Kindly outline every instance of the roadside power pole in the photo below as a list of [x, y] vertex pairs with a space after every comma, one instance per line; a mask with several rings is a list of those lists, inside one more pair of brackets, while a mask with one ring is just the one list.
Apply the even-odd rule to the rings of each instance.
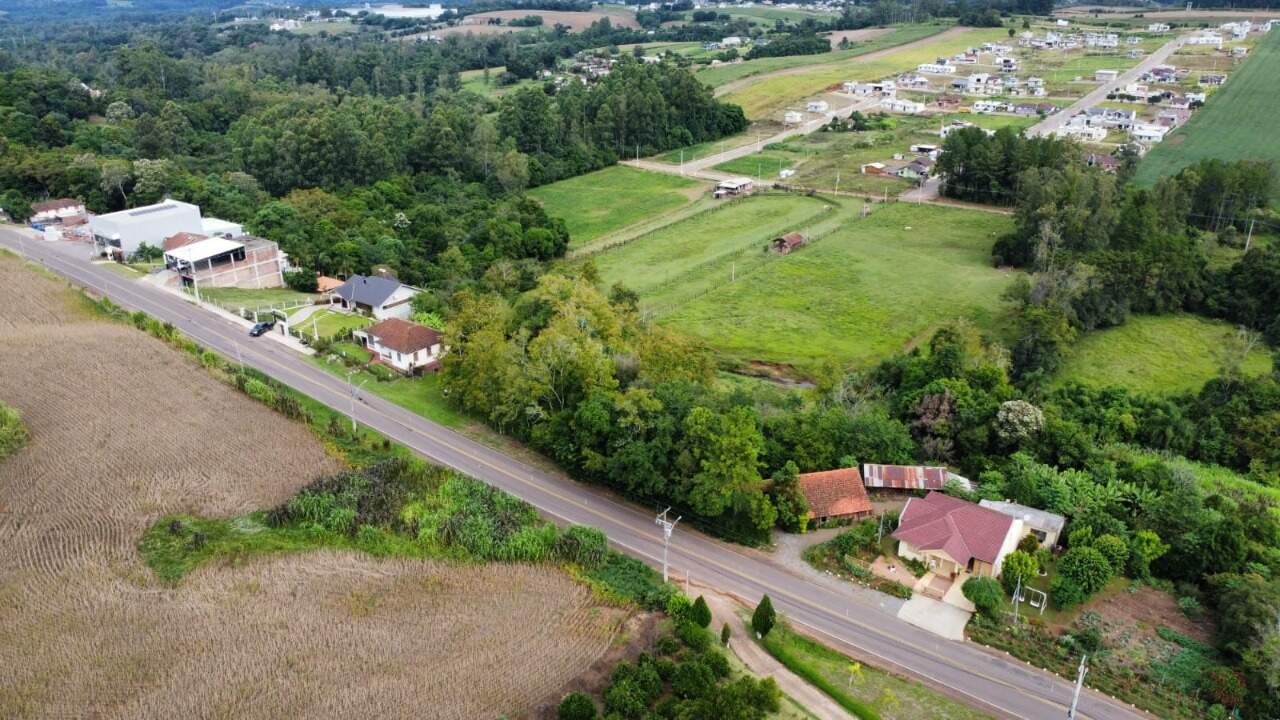
[[1078, 671], [1078, 675], [1076, 680], [1071, 704], [1067, 716], [1067, 720], [1077, 720], [1077, 706], [1083, 683], [1088, 671], [1087, 654], [1082, 656]]
[[674, 528], [682, 516], [678, 516], [675, 521], [668, 521], [667, 516], [670, 506], [656, 516], [655, 523], [662, 527], [664, 543], [662, 563], [663, 575], [663, 582], [668, 582], [668, 549], [671, 536]]

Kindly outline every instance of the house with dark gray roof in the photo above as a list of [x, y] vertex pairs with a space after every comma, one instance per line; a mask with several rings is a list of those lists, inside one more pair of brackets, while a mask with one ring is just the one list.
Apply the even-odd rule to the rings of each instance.
[[408, 319], [412, 313], [411, 299], [421, 290], [403, 284], [394, 278], [378, 276], [353, 275], [342, 284], [328, 292], [333, 302], [353, 311], [380, 320], [391, 318]]

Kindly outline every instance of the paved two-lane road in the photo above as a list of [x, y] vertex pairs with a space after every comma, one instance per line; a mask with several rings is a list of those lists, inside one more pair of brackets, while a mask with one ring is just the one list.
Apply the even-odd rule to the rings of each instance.
[[[1044, 720], [1065, 717], [1071, 686], [1061, 679], [969, 644], [944, 640], [896, 619], [886, 608], [892, 602], [874, 593], [822, 587], [786, 570], [762, 553], [734, 546], [682, 528], [677, 530], [669, 553], [676, 578], [688, 572], [699, 582], [754, 603], [765, 592], [792, 622], [869, 661], [917, 676], [1000, 716]], [[581, 485], [562, 475], [537, 469], [374, 396], [363, 396], [356, 412], [358, 421], [428, 458], [519, 496], [556, 521], [596, 526], [607, 533], [614, 547], [654, 565], [660, 560], [663, 548], [652, 515], [597, 488]], [[258, 369], [336, 410], [346, 412], [350, 401], [345, 381], [317, 367], [283, 344], [247, 337], [244, 327], [148, 284], [128, 280], [87, 261], [85, 247], [20, 238], [14, 230], [0, 227], [0, 245], [27, 255], [51, 270], [131, 310], [140, 310], [170, 323], [201, 344]], [[1081, 699], [1079, 717], [1100, 720], [1136, 720], [1149, 716], [1088, 690]]]

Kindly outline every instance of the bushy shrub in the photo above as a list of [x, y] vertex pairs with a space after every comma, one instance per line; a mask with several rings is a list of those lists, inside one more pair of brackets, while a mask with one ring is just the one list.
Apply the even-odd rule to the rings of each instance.
[[716, 679], [711, 669], [702, 662], [697, 660], [687, 660], [677, 664], [672, 679], [672, 690], [676, 696], [685, 699], [705, 697], [715, 687]]
[[1105, 555], [1096, 548], [1088, 546], [1076, 546], [1068, 550], [1062, 557], [1058, 566], [1059, 577], [1065, 578], [1077, 585], [1086, 598], [1101, 590], [1112, 576], [1113, 570]]
[[574, 692], [565, 696], [559, 706], [557, 714], [558, 720], [595, 720], [597, 716], [597, 710], [591, 698], [580, 692]]
[[1118, 573], [1126, 567], [1129, 555], [1129, 546], [1123, 538], [1112, 534], [1104, 534], [1097, 537], [1092, 543], [1092, 547], [1101, 553], [1108, 563], [1113, 573]]
[[268, 405], [273, 405], [276, 401], [276, 395], [273, 389], [265, 383], [259, 380], [252, 378], [247, 378], [244, 384], [244, 390], [246, 394], [258, 401]]
[[318, 279], [315, 272], [307, 269], [300, 269], [284, 273], [284, 280], [287, 287], [298, 292], [309, 293], [315, 293], [318, 288]]
[[699, 595], [694, 602], [690, 610], [689, 618], [695, 623], [704, 628], [709, 627], [712, 617], [711, 612], [703, 596]]
[[607, 551], [607, 538], [604, 532], [597, 529], [578, 525], [570, 525], [558, 538], [555, 545], [555, 554], [563, 560], [574, 563], [585, 568], [597, 567], [603, 560]]
[[28, 439], [28, 432], [19, 412], [10, 406], [0, 402], [0, 460], [5, 458], [15, 453], [25, 445]]
[[776, 622], [776, 613], [772, 605], [770, 597], [766, 594], [762, 598], [760, 602], [753, 613], [751, 621], [753, 630], [761, 637], [767, 636], [774, 626]]
[[295, 521], [314, 523], [335, 532], [354, 532], [359, 525], [400, 527], [400, 512], [412, 484], [421, 479], [419, 465], [406, 460], [394, 459], [368, 466], [358, 471], [349, 471], [319, 478], [306, 486], [287, 502], [271, 510], [267, 516], [268, 523], [278, 526]]
[[731, 672], [731, 667], [727, 658], [723, 653], [715, 649], [711, 649], [701, 654], [700, 658], [701, 662], [707, 666], [718, 679], [723, 679], [728, 677]]
[[1039, 567], [1038, 562], [1034, 556], [1020, 549], [1009, 554], [1004, 561], [1001, 573], [1001, 582], [1006, 592], [1012, 595], [1020, 582], [1024, 586], [1037, 576]]
[[1022, 538], [1017, 545], [1017, 549], [1028, 554], [1034, 555], [1040, 548], [1040, 543], [1037, 537], [1033, 534], [1029, 533]]
[[878, 531], [878, 522], [870, 520], [866, 520], [841, 533], [830, 541], [839, 554], [844, 555], [871, 551], [875, 549], [875, 541]]
[[726, 645], [727, 646], [731, 638], [732, 633], [730, 625], [727, 622], [723, 624], [720, 636], [722, 645]]
[[690, 620], [685, 619], [677, 622], [675, 631], [680, 640], [688, 647], [697, 652], [703, 652], [711, 646], [711, 636], [709, 632]]
[[386, 366], [374, 363], [367, 366], [367, 370], [373, 376], [377, 382], [389, 382], [398, 379], [400, 376], [396, 371]]
[[1203, 614], [1203, 608], [1199, 600], [1191, 596], [1184, 596], [1177, 599], [1177, 605], [1184, 615], [1190, 619], [1199, 619]]
[[1054, 577], [1050, 587], [1050, 597], [1056, 606], [1064, 609], [1072, 607], [1084, 601], [1088, 597], [1078, 583], [1066, 577], [1061, 575]]
[[992, 619], [997, 618], [1005, 598], [1004, 592], [999, 583], [992, 578], [984, 577], [969, 577], [962, 586], [962, 591], [965, 597], [971, 602], [983, 616]]

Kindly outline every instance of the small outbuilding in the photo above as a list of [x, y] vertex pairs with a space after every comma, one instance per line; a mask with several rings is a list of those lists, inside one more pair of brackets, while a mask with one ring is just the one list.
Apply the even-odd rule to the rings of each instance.
[[1041, 547], [1052, 548], [1057, 544], [1066, 521], [1063, 516], [1009, 501], [984, 500], [979, 501], [980, 506], [1003, 514], [1021, 520], [1024, 530], [1037, 538]]
[[779, 254], [787, 254], [807, 243], [807, 238], [802, 234], [798, 232], [791, 232], [775, 238], [766, 246], [766, 250]]
[[924, 490], [939, 491], [945, 488], [947, 482], [956, 482], [967, 491], [973, 489], [968, 479], [953, 473], [942, 467], [864, 464], [862, 468], [865, 487], [870, 488], [901, 490]]

